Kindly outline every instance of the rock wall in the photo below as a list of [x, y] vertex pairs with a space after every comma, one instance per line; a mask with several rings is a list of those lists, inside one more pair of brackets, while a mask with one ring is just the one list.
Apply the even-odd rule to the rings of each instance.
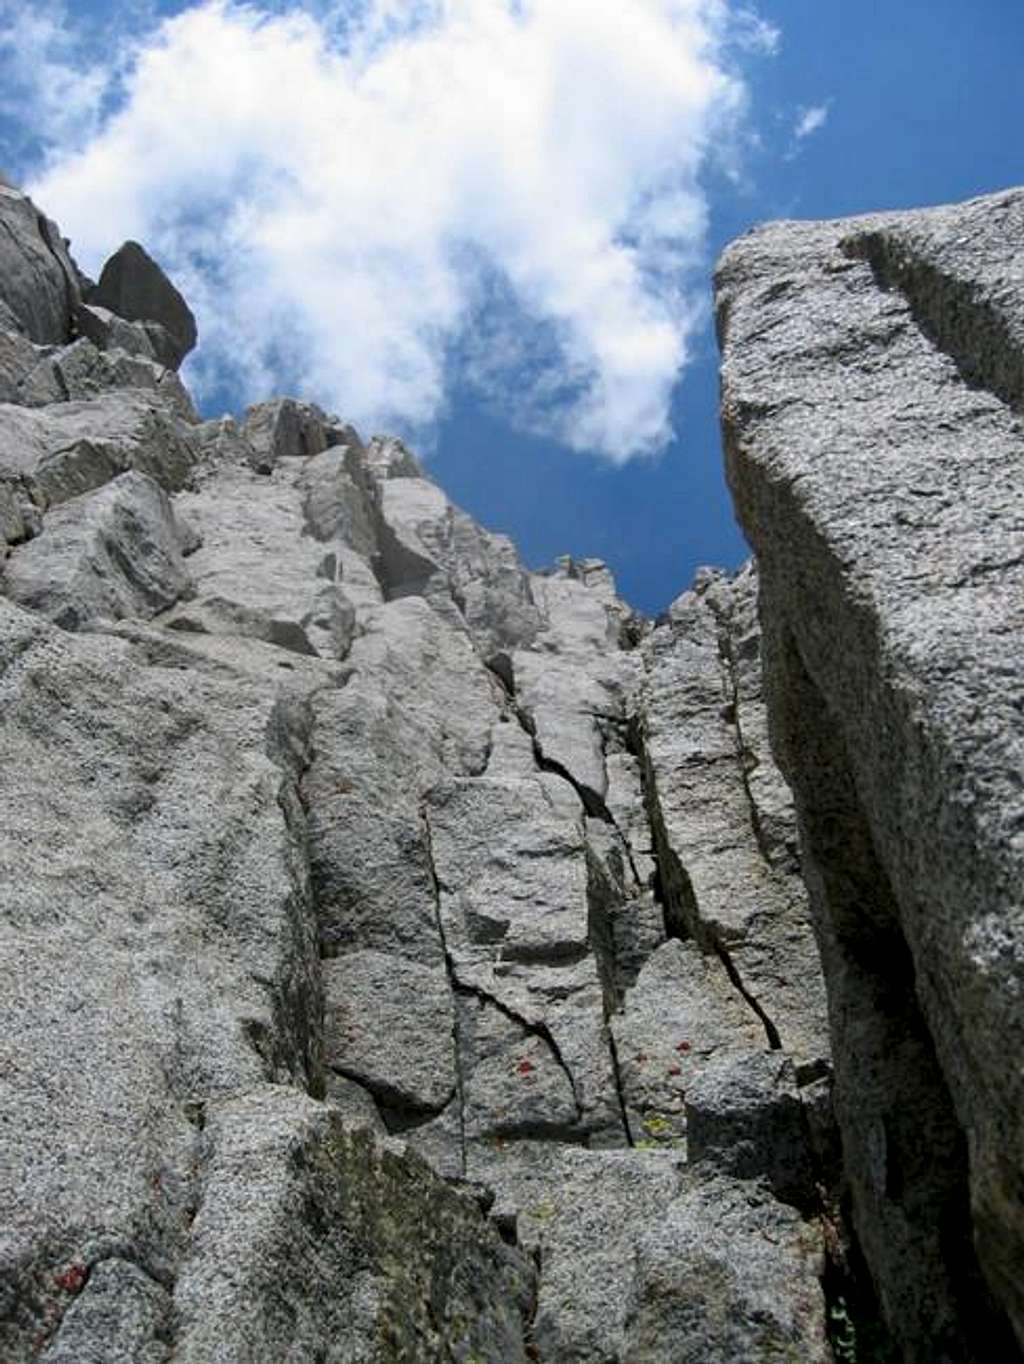
[[890, 1325], [907, 1360], [1017, 1359], [1024, 1336], [1024, 844], [1024, 428], [1024, 192], [1013, 191], [950, 208], [829, 223], [775, 224], [738, 241], [724, 256], [717, 279], [728, 472], [737, 508], [760, 565], [766, 689], [776, 752], [795, 793], [805, 865], [826, 974], [846, 1178], [856, 1229]]
[[764, 228], [729, 249], [717, 276], [729, 479], [759, 567], [705, 574], [654, 624], [629, 611], [602, 562], [562, 560], [541, 574], [450, 502], [399, 440], [360, 435], [313, 405], [281, 397], [220, 421], [201, 421], [175, 369], [196, 338], [188, 306], [141, 246], [127, 242], [94, 285], [79, 273], [57, 228], [12, 186], [0, 186], [0, 1358], [18, 1362], [505, 1361], [593, 1364], [815, 1360], [1002, 1361], [1020, 1357], [1024, 1247], [1022, 647], [1024, 320], [1024, 192], [923, 213]]
[[622, 604], [602, 563], [562, 561], [546, 574], [527, 572], [507, 538], [486, 532], [449, 502], [398, 440], [369, 440], [310, 405], [279, 398], [235, 420], [200, 422], [171, 362], [194, 337], [182, 300], [137, 246], [121, 250], [95, 293], [23, 195], [1, 186], [0, 367], [0, 1356], [9, 1361], [509, 1361], [827, 1360], [849, 1337], [850, 1284], [836, 1211], [837, 1172], [825, 990], [809, 918], [791, 798], [768, 751], [753, 573], [705, 576], [654, 626]]

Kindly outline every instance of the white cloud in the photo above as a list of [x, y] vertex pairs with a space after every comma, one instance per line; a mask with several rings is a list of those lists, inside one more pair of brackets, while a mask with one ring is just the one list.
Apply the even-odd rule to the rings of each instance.
[[781, 44], [781, 30], [765, 20], [753, 9], [740, 9], [736, 10], [734, 40], [739, 46], [768, 55], [776, 55]]
[[822, 128], [828, 119], [830, 108], [829, 102], [818, 105], [810, 106], [799, 110], [797, 119], [793, 129], [793, 137], [798, 142], [807, 138]]
[[[80, 261], [93, 272], [126, 236], [144, 241], [182, 287], [198, 316], [202, 340], [189, 374], [202, 392], [255, 399], [274, 391], [302, 391], [360, 424], [423, 433], [441, 414], [452, 382], [473, 378], [524, 425], [618, 461], [660, 448], [669, 438], [669, 401], [703, 308], [702, 249], [707, 213], [700, 172], [742, 115], [743, 90], [725, 58], [729, 41], [770, 47], [773, 33], [725, 0], [354, 0], [289, 8], [205, 0], [142, 36], [107, 67], [118, 87], [112, 113], [92, 73], [78, 91], [77, 134], [56, 122], [50, 159], [30, 187], [41, 205], [72, 235]], [[68, 60], [56, 42], [33, 49], [56, 71]]]
[[57, 143], [82, 135], [87, 136], [94, 128], [109, 75], [97, 64], [79, 64], [76, 40], [63, 22], [63, 14], [55, 4], [41, 4], [30, 9], [11, 0], [0, 0], [0, 117], [27, 142], [35, 138]]

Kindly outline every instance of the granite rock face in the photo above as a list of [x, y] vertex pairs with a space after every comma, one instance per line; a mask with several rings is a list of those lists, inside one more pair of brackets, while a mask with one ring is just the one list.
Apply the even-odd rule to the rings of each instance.
[[509, 543], [454, 507], [399, 440], [363, 440], [341, 419], [289, 398], [257, 405], [243, 419], [201, 422], [151, 337], [178, 324], [164, 286], [71, 298], [37, 245], [35, 209], [11, 197], [52, 296], [35, 316], [35, 285], [11, 289], [0, 329], [0, 907], [0, 1356], [9, 1361], [580, 1361], [828, 1357], [826, 1296], [834, 1188], [825, 993], [810, 933], [791, 799], [767, 748], [753, 573], [705, 576], [656, 627], [633, 616], [596, 559], [530, 573]]
[[805, 866], [827, 981], [846, 1181], [857, 1232], [887, 1318], [907, 1360], [1011, 1358], [1024, 1346], [1024, 730], [1024, 191], [1015, 190], [955, 207], [829, 223], [781, 223], [758, 230], [726, 251], [717, 277], [728, 473], [738, 512], [759, 560], [767, 696], [775, 751], [796, 796]]
[[718, 276], [729, 480], [759, 563], [731, 576], [706, 570], [655, 624], [632, 614], [600, 561], [564, 559], [540, 574], [448, 500], [400, 440], [361, 437], [343, 419], [288, 397], [257, 404], [240, 420], [200, 421], [175, 368], [196, 337], [185, 301], [140, 247], [125, 246], [92, 292], [55, 228], [15, 189], [0, 185], [0, 1357], [14, 1361], [510, 1361], [1011, 1360], [1020, 1354], [1024, 1231], [1021, 589], [1024, 585], [1024, 192], [916, 214], [764, 228], [729, 249]]
[[68, 340], [72, 314], [79, 297], [78, 277], [58, 230], [36, 207], [30, 199], [12, 186], [0, 183], [0, 279], [3, 283], [0, 304], [0, 327], [39, 345], [58, 344]]

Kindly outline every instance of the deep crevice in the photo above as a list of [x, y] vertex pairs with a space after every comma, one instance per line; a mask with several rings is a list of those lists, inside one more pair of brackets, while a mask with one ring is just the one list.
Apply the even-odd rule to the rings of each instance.
[[836, 1364], [899, 1364], [901, 1355], [885, 1326], [867, 1268], [856, 1242], [849, 1237], [845, 1217], [836, 1209], [823, 1208], [820, 1215], [825, 1253], [824, 1270], [820, 1280], [825, 1304], [825, 1324], [828, 1341]]
[[295, 891], [289, 898], [288, 924], [294, 936], [294, 959], [306, 967], [272, 983], [268, 988], [277, 1038], [278, 1064], [289, 1041], [300, 1056], [307, 1091], [313, 1098], [322, 1099], [326, 1091], [323, 973], [320, 945], [320, 914], [311, 867], [308, 818], [302, 786], [313, 760], [314, 702], [316, 691], [301, 699], [282, 696], [272, 706], [265, 733], [265, 752], [282, 774], [277, 801], [289, 840], [289, 861], [297, 859], [299, 866], [289, 866]]
[[621, 900], [606, 873], [604, 861], [591, 846], [588, 840], [585, 844], [585, 858], [587, 877], [588, 947], [595, 959], [603, 997], [603, 1011], [605, 1020], [621, 1006], [621, 991], [618, 986], [614, 934], [614, 912]]
[[779, 640], [775, 719], [799, 807], [818, 936], [825, 964], [835, 1045], [836, 1109], [842, 1137], [846, 1206], [893, 1335], [913, 1357], [976, 1361], [1020, 1358], [1003, 1310], [992, 1301], [975, 1251], [970, 1198], [968, 1148], [919, 998], [914, 961], [900, 925], [899, 906], [859, 796], [843, 733], [790, 635]]
[[622, 1124], [628, 1147], [632, 1149], [636, 1145], [629, 1122], [625, 1091], [622, 1079], [616, 1039], [611, 1028], [607, 1026], [606, 1031], [613, 1077]]

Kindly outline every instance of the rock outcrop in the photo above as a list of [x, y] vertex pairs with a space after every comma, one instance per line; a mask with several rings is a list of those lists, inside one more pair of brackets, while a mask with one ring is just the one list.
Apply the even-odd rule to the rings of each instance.
[[1024, 272], [1024, 192], [1015, 191], [948, 208], [830, 223], [784, 223], [762, 228], [727, 251], [718, 274], [718, 315], [724, 350], [723, 405], [729, 477], [739, 514], [759, 561], [767, 695], [775, 749], [796, 796], [805, 864], [828, 986], [845, 1173], [856, 1229], [892, 1330], [908, 1360], [1014, 1359], [1024, 1339], [1024, 722]]
[[27, 196], [4, 182], [0, 182], [0, 279], [2, 283], [0, 302], [0, 329], [38, 345], [59, 344], [68, 339], [74, 308], [80, 297], [79, 277], [56, 225], [42, 214]]
[[1024, 238], [1024, 195], [937, 213], [764, 229], [731, 249], [719, 275], [730, 477], [760, 568], [703, 573], [655, 624], [628, 609], [601, 561], [564, 559], [542, 574], [450, 502], [400, 440], [362, 437], [341, 418], [289, 397], [257, 404], [240, 420], [201, 421], [174, 368], [195, 338], [186, 304], [140, 247], [123, 247], [95, 293], [30, 200], [0, 185], [0, 1208], [0, 1357], [13, 1362], [546, 1361], [551, 1364], [1015, 1358], [1022, 1259], [1020, 573], [1024, 306], [1005, 243]]
[[[768, 752], [759, 677], [754, 574], [706, 577], [654, 628], [618, 601], [607, 568], [593, 559], [531, 574], [508, 542], [455, 508], [398, 440], [363, 441], [339, 419], [290, 398], [258, 405], [242, 421], [199, 422], [180, 382], [145, 349], [154, 324], [173, 332], [162, 287], [69, 297], [29, 201], [4, 191], [49, 290], [45, 327], [32, 311], [35, 286], [11, 293], [0, 423], [0, 856], [1, 872], [0, 1352], [5, 1360], [513, 1360], [828, 1359], [832, 1158], [825, 998], [801, 880], [792, 803]], [[139, 253], [130, 247], [103, 276], [123, 279]]]
[[[120, 332], [124, 321], [138, 324], [156, 359], [171, 369], [177, 369], [184, 357], [196, 345], [197, 331], [195, 320], [184, 299], [159, 266], [138, 243], [129, 240], [105, 263], [97, 285], [88, 291], [86, 301], [94, 324], [101, 326], [105, 323]], [[117, 321], [111, 323], [111, 314]]]

